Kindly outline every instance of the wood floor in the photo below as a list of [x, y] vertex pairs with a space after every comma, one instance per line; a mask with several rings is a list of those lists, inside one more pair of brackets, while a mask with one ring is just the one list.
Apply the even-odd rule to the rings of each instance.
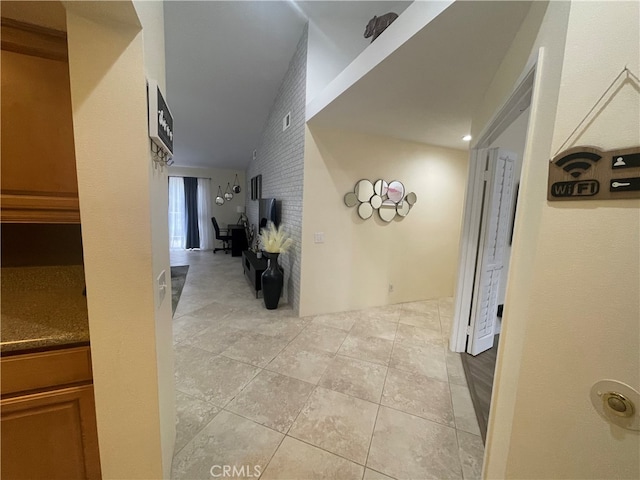
[[483, 441], [485, 443], [490, 408], [490, 404], [493, 384], [497, 350], [500, 335], [496, 335], [494, 339], [494, 344], [492, 348], [474, 357], [466, 353], [462, 354], [462, 361], [471, 396], [478, 421]]

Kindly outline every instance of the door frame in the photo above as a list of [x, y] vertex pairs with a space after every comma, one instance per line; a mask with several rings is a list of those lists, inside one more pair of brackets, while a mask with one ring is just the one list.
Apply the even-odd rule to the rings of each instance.
[[522, 112], [531, 105], [538, 61], [537, 57], [532, 64], [528, 66], [510, 97], [485, 129], [470, 151], [469, 166], [459, 251], [459, 259], [456, 286], [454, 297], [454, 313], [449, 341], [449, 349], [454, 352], [466, 352], [469, 325], [476, 277], [476, 271], [480, 238], [480, 228], [485, 166], [481, 159], [489, 147], [516, 119]]

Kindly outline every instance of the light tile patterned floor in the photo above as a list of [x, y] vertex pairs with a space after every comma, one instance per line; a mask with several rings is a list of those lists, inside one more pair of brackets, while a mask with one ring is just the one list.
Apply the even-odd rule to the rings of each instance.
[[177, 436], [172, 473], [173, 479], [206, 479], [222, 477], [245, 478], [298, 480], [315, 479], [471, 479], [480, 477], [483, 447], [459, 356], [448, 351], [444, 332], [448, 332], [452, 313], [451, 299], [426, 301], [299, 319], [287, 304], [277, 310], [269, 312], [255, 296], [242, 273], [241, 260], [222, 253], [200, 252], [172, 252], [171, 265], [191, 265], [173, 323], [176, 356]]

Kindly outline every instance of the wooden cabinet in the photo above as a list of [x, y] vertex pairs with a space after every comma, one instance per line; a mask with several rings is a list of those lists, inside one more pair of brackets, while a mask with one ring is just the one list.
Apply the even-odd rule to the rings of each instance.
[[66, 38], [65, 33], [2, 18], [1, 43], [1, 112], [2, 134], [1, 152], [2, 158], [1, 173], [2, 221], [20, 223], [80, 223], [79, 212], [70, 85]]
[[95, 407], [88, 346], [55, 351], [5, 357], [0, 362], [3, 377], [1, 409], [1, 462], [3, 479], [96, 479], [101, 477], [95, 413]]
[[242, 262], [244, 274], [252, 287], [255, 290], [256, 298], [258, 298], [258, 293], [261, 289], [261, 276], [268, 266], [268, 262], [266, 258], [257, 258], [256, 254], [249, 250], [245, 250], [242, 254]]
[[2, 474], [4, 479], [71, 479], [100, 478], [100, 471], [95, 424], [95, 413], [93, 387], [89, 385], [61, 389], [17, 397], [2, 401], [2, 444], [1, 448], [2, 462]]

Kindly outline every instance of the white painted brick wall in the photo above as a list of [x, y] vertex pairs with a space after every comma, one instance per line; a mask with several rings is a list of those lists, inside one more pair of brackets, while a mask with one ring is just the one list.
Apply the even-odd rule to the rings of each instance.
[[[294, 240], [293, 246], [289, 252], [280, 256], [279, 261], [285, 272], [284, 292], [282, 301], [291, 303], [295, 311], [299, 311], [300, 285], [300, 266], [303, 194], [304, 138], [306, 91], [307, 30], [306, 26], [272, 107], [258, 147], [256, 160], [251, 162], [247, 170], [247, 183], [256, 175], [262, 175], [262, 198], [274, 197], [279, 201], [281, 206], [281, 223]], [[258, 220], [258, 202], [250, 200], [250, 189], [247, 187], [247, 213], [250, 223], [257, 226]], [[282, 132], [282, 119], [291, 111], [291, 125], [286, 131]]]

